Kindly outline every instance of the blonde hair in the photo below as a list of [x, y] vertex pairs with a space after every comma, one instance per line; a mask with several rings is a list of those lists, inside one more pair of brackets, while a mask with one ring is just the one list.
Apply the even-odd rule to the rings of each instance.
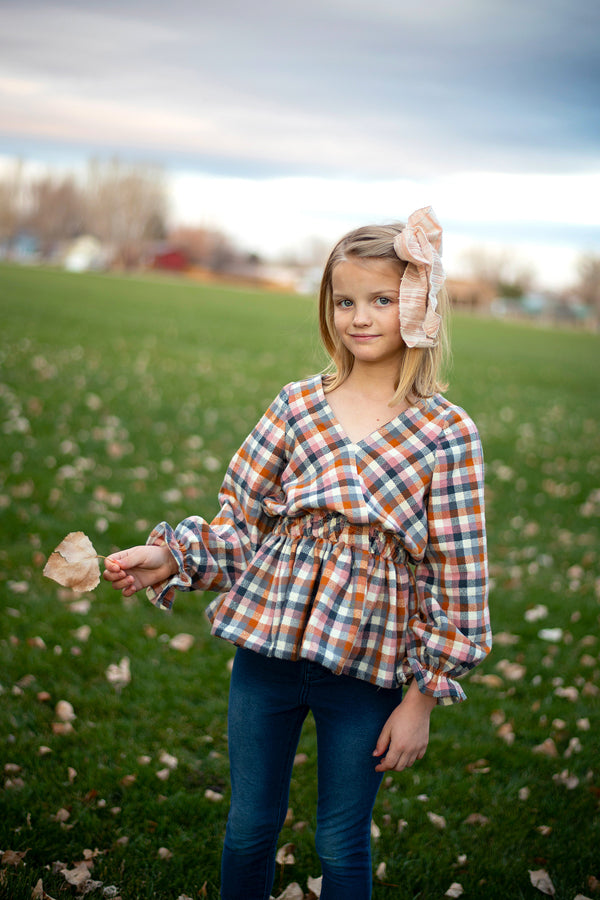
[[[353, 230], [340, 239], [331, 252], [325, 266], [321, 282], [319, 298], [319, 323], [321, 340], [331, 361], [324, 382], [326, 391], [332, 391], [346, 380], [353, 368], [354, 357], [342, 342], [334, 326], [334, 306], [332, 296], [332, 278], [335, 267], [341, 262], [350, 260], [354, 257], [364, 259], [386, 259], [397, 263], [403, 273], [407, 265], [396, 256], [393, 244], [394, 239], [403, 229], [403, 224], [396, 223], [385, 225], [369, 225]], [[446, 292], [443, 288], [438, 294], [438, 312], [442, 317], [437, 346], [433, 348], [409, 348], [405, 346], [400, 350], [398, 358], [398, 376], [393, 397], [389, 405], [394, 405], [411, 398], [424, 398], [446, 389], [447, 385], [440, 380], [440, 370], [448, 354], [446, 319], [449, 305]]]

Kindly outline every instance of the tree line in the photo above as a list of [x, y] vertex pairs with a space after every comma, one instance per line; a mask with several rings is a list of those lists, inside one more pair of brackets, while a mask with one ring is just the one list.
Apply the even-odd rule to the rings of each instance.
[[20, 160], [13, 161], [0, 176], [0, 245], [4, 256], [9, 256], [23, 236], [35, 241], [37, 257], [48, 262], [56, 260], [70, 241], [83, 235], [92, 235], [108, 250], [111, 265], [124, 268], [134, 268], [147, 263], [152, 248], [167, 240], [185, 255], [189, 262], [219, 271], [226, 271], [239, 261], [240, 255], [227, 235], [215, 230], [200, 228], [178, 228], [168, 231], [168, 193], [164, 173], [160, 167], [147, 164], [129, 164], [116, 159], [105, 161], [93, 159], [88, 162], [84, 174], [48, 172], [32, 176]]

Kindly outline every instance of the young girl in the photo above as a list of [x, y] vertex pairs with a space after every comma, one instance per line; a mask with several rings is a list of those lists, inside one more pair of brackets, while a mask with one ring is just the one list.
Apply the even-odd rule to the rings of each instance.
[[231, 772], [231, 804], [222, 852], [222, 900], [268, 900], [273, 881], [278, 836], [286, 815], [292, 767], [302, 724], [311, 709], [318, 736], [318, 799], [316, 843], [322, 866], [322, 900], [367, 900], [371, 895], [370, 824], [382, 772], [406, 769], [426, 753], [432, 706], [460, 701], [466, 696], [456, 679], [483, 660], [490, 648], [481, 448], [476, 428], [465, 412], [437, 393], [443, 329], [441, 229], [430, 207], [411, 214], [407, 224], [359, 228], [345, 236], [334, 248], [325, 267], [320, 294], [320, 334], [332, 361], [332, 372], [285, 386], [231, 461], [220, 492], [220, 511], [212, 523], [193, 515], [173, 529], [164, 521], [152, 531], [147, 544], [116, 553], [107, 559], [104, 577], [127, 597], [144, 587], [155, 604], [170, 609], [175, 590], [212, 590], [220, 593], [207, 609], [213, 633], [238, 645], [231, 680], [228, 726]]

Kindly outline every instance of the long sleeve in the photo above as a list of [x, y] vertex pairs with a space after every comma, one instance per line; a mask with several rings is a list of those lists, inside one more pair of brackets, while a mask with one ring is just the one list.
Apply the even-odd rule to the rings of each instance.
[[147, 544], [167, 544], [178, 565], [178, 572], [165, 582], [147, 589], [147, 595], [154, 604], [162, 608], [171, 608], [175, 591], [203, 590], [228, 591], [241, 576], [271, 527], [269, 518], [264, 511], [263, 502], [266, 497], [277, 497], [280, 490], [279, 484], [281, 473], [286, 463], [286, 419], [288, 407], [287, 394], [284, 388], [246, 439], [230, 463], [219, 494], [220, 511], [210, 523], [198, 516], [187, 517], [174, 529], [165, 521], [156, 526], [147, 540]]
[[488, 589], [484, 504], [483, 462], [480, 441], [475, 427], [465, 414], [455, 408], [450, 421], [440, 435], [428, 500], [428, 541], [423, 560], [415, 566], [413, 587], [417, 593], [418, 611], [410, 620], [404, 671], [416, 678], [420, 690], [435, 697], [439, 704], [446, 705], [465, 699], [464, 690], [455, 680], [481, 662], [491, 649], [491, 634], [487, 599]]

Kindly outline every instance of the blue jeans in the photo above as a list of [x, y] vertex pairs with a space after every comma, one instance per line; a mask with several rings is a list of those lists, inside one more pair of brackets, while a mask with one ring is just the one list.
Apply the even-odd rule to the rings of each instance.
[[372, 883], [370, 836], [372, 812], [382, 775], [374, 770], [378, 761], [371, 756], [383, 725], [402, 697], [401, 689], [383, 689], [351, 677], [335, 675], [318, 664], [307, 661], [294, 662], [265, 657], [246, 649], [237, 649], [232, 675], [229, 708], [229, 737], [232, 796], [223, 850], [221, 900], [268, 900], [273, 883], [278, 836], [286, 816], [293, 762], [304, 720], [311, 709], [316, 725], [318, 748], [318, 797], [316, 843], [323, 874], [321, 900], [369, 900]]

